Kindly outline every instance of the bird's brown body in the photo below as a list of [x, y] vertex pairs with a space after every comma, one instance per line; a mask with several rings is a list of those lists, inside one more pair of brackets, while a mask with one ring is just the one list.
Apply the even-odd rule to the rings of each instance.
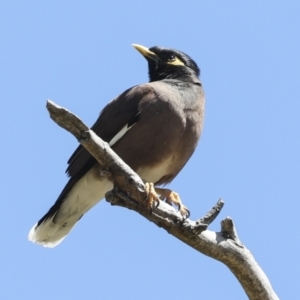
[[[188, 160], [194, 151], [200, 136], [200, 128], [202, 128], [203, 116], [203, 102], [200, 97], [192, 100], [192, 107], [185, 107], [184, 103], [180, 101], [174, 102], [173, 98], [177, 99], [182, 97], [178, 91], [173, 89], [171, 84], [160, 81], [135, 87], [120, 96], [117, 100], [121, 103], [132, 102], [132, 98], [140, 99], [139, 104], [140, 115], [139, 117], [138, 126], [133, 126], [126, 134], [126, 139], [120, 139], [112, 148], [123, 160], [145, 180], [158, 184], [166, 184], [173, 180]], [[159, 168], [161, 165], [163, 170], [162, 176], [146, 178], [146, 169]], [[193, 95], [201, 95], [201, 87], [197, 85], [191, 87], [192, 89], [199, 90], [199, 93], [193, 93]], [[114, 101], [110, 105], [114, 111]], [[97, 122], [94, 127], [97, 133]], [[103, 111], [103, 119], [107, 111]], [[149, 133], [149, 126], [153, 129]], [[136, 159], [141, 156], [144, 159]], [[179, 81], [177, 84], [182, 85]], [[176, 104], [177, 108], [173, 109]]]
[[[198, 77], [199, 71], [197, 66], [190, 58], [178, 51], [165, 49], [167, 55], [169, 50], [176, 54], [179, 61], [172, 61], [159, 73], [152, 61], [164, 64], [164, 55], [163, 48], [154, 47], [150, 49], [148, 55], [147, 48], [137, 49], [148, 59], [150, 83], [139, 85], [127, 90], [107, 105], [92, 128], [102, 139], [109, 143], [114, 151], [145, 181], [159, 185], [171, 182], [184, 166], [194, 151], [199, 140], [203, 125], [204, 113], [204, 93]], [[105, 193], [112, 188], [112, 184], [100, 176], [101, 167], [91, 155], [80, 145], [70, 158], [67, 173], [71, 178], [55, 203], [44, 217], [32, 229], [29, 237], [32, 241], [52, 248], [61, 241], [83, 214], [104, 197]]]

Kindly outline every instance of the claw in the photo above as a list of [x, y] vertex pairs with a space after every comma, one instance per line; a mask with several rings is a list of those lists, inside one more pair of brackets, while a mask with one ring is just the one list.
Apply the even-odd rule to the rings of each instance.
[[187, 207], [183, 204], [180, 198], [179, 194], [169, 189], [155, 188], [153, 183], [147, 182], [145, 184], [145, 190], [146, 194], [145, 198], [147, 207], [150, 212], [151, 215], [153, 208], [157, 208], [159, 205], [159, 199], [163, 200], [170, 205], [175, 205], [182, 216], [183, 216], [184, 220], [190, 217], [190, 212]]
[[168, 189], [156, 188], [155, 189], [156, 193], [160, 195], [161, 195], [160, 199], [165, 199], [165, 202], [171, 205], [174, 204], [176, 207], [177, 205], [178, 210], [184, 218], [185, 219], [189, 218], [190, 214], [190, 212], [186, 206], [184, 206], [180, 198], [179, 194], [173, 191]]
[[147, 182], [145, 183], [146, 199], [146, 205], [151, 215], [153, 208], [157, 208], [159, 205], [159, 197], [155, 190], [154, 185], [153, 183]]

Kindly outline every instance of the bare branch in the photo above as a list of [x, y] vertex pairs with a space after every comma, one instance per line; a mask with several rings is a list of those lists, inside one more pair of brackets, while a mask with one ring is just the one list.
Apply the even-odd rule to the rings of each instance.
[[145, 203], [145, 187], [143, 182], [139, 176], [116, 155], [106, 142], [102, 140], [77, 117], [67, 110], [57, 105], [51, 101], [47, 101], [47, 108], [51, 117], [57, 124], [73, 134], [78, 140], [95, 158], [103, 167], [100, 171], [108, 177], [114, 184], [114, 189], [106, 194], [107, 201], [114, 205], [122, 206], [137, 212], [153, 223], [162, 228], [177, 238], [198, 251], [223, 263], [229, 268], [239, 281], [243, 287], [250, 300], [271, 300], [279, 299], [273, 290], [271, 285], [265, 274], [259, 266], [250, 252], [242, 243], [238, 237], [233, 221], [229, 217], [221, 222], [221, 232], [215, 232], [206, 230], [208, 226], [218, 215], [224, 204], [221, 198], [212, 209], [203, 217], [195, 221], [189, 219], [185, 219], [171, 206], [162, 201], [150, 212]]

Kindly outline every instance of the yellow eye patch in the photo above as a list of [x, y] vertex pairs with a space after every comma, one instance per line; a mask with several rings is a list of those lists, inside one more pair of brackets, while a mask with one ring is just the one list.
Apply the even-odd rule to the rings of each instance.
[[174, 65], [180, 65], [184, 66], [185, 65], [178, 57], [174, 56], [174, 57], [171, 61], [171, 59], [167, 61], [167, 64]]

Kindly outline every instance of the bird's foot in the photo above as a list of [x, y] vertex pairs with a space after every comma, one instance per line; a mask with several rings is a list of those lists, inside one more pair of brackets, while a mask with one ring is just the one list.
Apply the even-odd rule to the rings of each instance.
[[165, 202], [171, 205], [173, 205], [172, 204], [176, 206], [181, 214], [184, 218], [188, 218], [190, 215], [190, 213], [187, 207], [183, 205], [183, 204], [180, 198], [179, 194], [169, 189], [157, 188], [155, 188], [156, 193], [160, 195], [160, 199], [165, 200]]
[[151, 214], [153, 207], [157, 207], [159, 204], [159, 198], [158, 194], [157, 194], [153, 183], [149, 182], [147, 182], [145, 183], [146, 201], [146, 205]]

